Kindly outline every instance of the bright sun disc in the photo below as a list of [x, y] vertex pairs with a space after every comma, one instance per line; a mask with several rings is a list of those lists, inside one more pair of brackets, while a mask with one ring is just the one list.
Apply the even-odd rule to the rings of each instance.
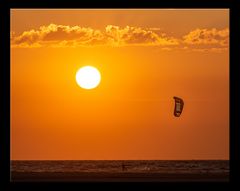
[[94, 67], [90, 66], [84, 66], [78, 70], [76, 74], [76, 78], [77, 84], [81, 87], [85, 89], [92, 89], [96, 87], [97, 87], [100, 82], [101, 78], [100, 72]]

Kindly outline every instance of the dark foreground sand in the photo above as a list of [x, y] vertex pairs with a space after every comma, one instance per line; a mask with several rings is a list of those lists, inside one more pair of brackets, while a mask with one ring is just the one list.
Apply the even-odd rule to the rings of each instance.
[[11, 181], [18, 182], [26, 181], [37, 182], [47, 182], [45, 181], [52, 182], [91, 182], [180, 182], [184, 181], [199, 182], [205, 181], [209, 182], [214, 181], [221, 182], [225, 182], [229, 181], [229, 173], [213, 174], [209, 174], [205, 173], [201, 174], [178, 174], [170, 173], [172, 174], [162, 173], [132, 173], [128, 172], [120, 173], [95, 173], [89, 172], [91, 173], [80, 172], [72, 173], [74, 172], [69, 173], [53, 172], [11, 172]]

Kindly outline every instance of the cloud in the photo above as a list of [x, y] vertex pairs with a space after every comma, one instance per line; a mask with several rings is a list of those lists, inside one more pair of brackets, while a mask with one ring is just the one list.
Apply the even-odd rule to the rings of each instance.
[[179, 43], [177, 39], [170, 37], [166, 37], [166, 35], [165, 34], [159, 35], [154, 32], [150, 30], [143, 29], [139, 27], [133, 27], [127, 26], [121, 29], [117, 26], [109, 25], [106, 28], [106, 35], [111, 38], [109, 39], [114, 41], [113, 42], [113, 43], [117, 43], [117, 45], [161, 45], [159, 46], [168, 45], [178, 45]]
[[159, 35], [150, 30], [143, 29], [139, 27], [133, 27], [127, 26], [121, 29], [119, 26], [107, 25], [104, 31], [96, 30], [95, 29], [76, 26], [71, 27], [62, 25], [51, 24], [47, 26], [42, 26], [37, 30], [24, 31], [21, 35], [17, 36], [11, 34], [11, 42], [12, 46], [30, 47], [49, 46], [81, 46], [104, 45], [116, 46], [139, 45], [160, 45], [158, 46], [167, 45], [178, 45], [178, 40], [174, 38], [168, 37], [164, 34]]
[[91, 46], [99, 46], [99, 45], [119, 47], [120, 46], [159, 46], [161, 50], [171, 51], [169, 50], [196, 51], [202, 52], [206, 51], [211, 51], [218, 52], [226, 50], [228, 48], [229, 40], [229, 30], [228, 28], [220, 30], [214, 29], [196, 29], [191, 31], [181, 38], [175, 38], [161, 31], [161, 28], [145, 28], [129, 26], [122, 27], [111, 25], [107, 25], [104, 30], [93, 29], [89, 27], [71, 26], [52, 24], [46, 26], [42, 26], [37, 30], [24, 31], [21, 35], [16, 35], [13, 31], [10, 33], [11, 47], [24, 47], [28, 48], [45, 47], [68, 47]]
[[58, 45], [66, 45], [87, 44], [93, 41], [97, 43], [97, 42], [102, 40], [103, 36], [99, 30], [94, 30], [90, 28], [82, 28], [78, 26], [71, 27], [67, 26], [52, 24], [51, 24], [47, 26], [42, 26], [37, 30], [32, 30], [23, 32], [21, 35], [13, 37], [11, 41], [13, 45], [20, 45], [33, 46], [37, 44], [41, 46]]
[[215, 28], [211, 28], [213, 29], [196, 29], [188, 33], [187, 35], [183, 36], [183, 43], [191, 45], [204, 45], [221, 46], [228, 46], [229, 42], [229, 29], [227, 28], [222, 30], [218, 30]]

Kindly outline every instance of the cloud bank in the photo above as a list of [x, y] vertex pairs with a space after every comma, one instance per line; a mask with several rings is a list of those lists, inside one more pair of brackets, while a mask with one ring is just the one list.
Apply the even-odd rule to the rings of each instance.
[[100, 30], [77, 26], [69, 26], [63, 25], [51, 24], [47, 26], [42, 26], [37, 30], [24, 31], [21, 35], [16, 35], [13, 30], [10, 35], [11, 43], [11, 47], [23, 47], [27, 48], [42, 47], [68, 47], [91, 46], [98, 46], [102, 45], [107, 46], [112, 46], [116, 47], [121, 46], [159, 46], [163, 49], [169, 50], [172, 49], [185, 49], [183, 50], [192, 49], [227, 49], [229, 42], [229, 32], [228, 28], [222, 30], [212, 29], [196, 29], [191, 31], [181, 38], [176, 38], [168, 35], [158, 30], [157, 34], [155, 28], [146, 28], [127, 26], [122, 28], [118, 26], [111, 25], [107, 25], [104, 30]]
[[42, 26], [37, 30], [32, 30], [23, 32], [20, 36], [14, 36], [14, 33], [11, 33], [11, 44], [18, 46], [28, 46], [32, 47], [47, 46], [85, 46], [106, 45], [115, 46], [138, 45], [177, 45], [179, 40], [166, 36], [165, 34], [159, 35], [150, 30], [145, 30], [141, 28], [137, 27], [131, 27], [127, 26], [123, 28], [116, 26], [110, 25], [106, 26], [105, 31], [95, 30], [95, 29], [76, 26], [71, 27], [62, 25], [51, 24], [47, 26]]
[[229, 42], [229, 31], [228, 29], [218, 30], [215, 28], [211, 29], [197, 29], [192, 31], [188, 34], [183, 37], [184, 41], [184, 43], [188, 44], [203, 45], [212, 45], [227, 46]]

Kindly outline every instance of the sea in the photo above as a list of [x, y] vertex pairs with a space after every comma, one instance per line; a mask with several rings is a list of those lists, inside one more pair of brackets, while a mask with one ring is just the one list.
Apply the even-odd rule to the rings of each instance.
[[188, 174], [215, 173], [213, 174], [229, 173], [229, 160], [69, 160], [41, 161], [33, 160], [35, 161], [12, 160], [11, 163], [11, 172], [74, 172], [93, 172], [116, 173], [120, 172], [139, 173], [175, 173], [173, 174], [181, 173]]

